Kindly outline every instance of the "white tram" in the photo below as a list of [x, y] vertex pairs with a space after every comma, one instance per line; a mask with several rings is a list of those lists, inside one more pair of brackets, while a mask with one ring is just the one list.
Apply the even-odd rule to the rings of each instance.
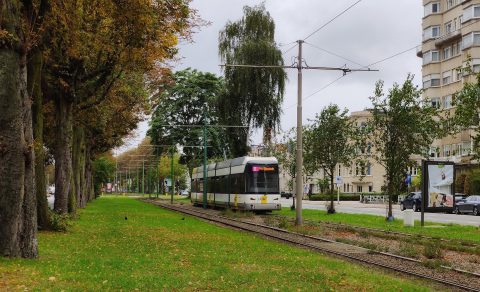
[[[241, 157], [207, 165], [207, 200], [209, 206], [215, 206], [227, 208], [249, 210], [281, 210], [279, 186], [279, 171], [277, 158], [272, 157]], [[193, 170], [191, 187], [192, 189], [191, 198], [193, 205], [199, 205], [203, 204], [203, 165]]]

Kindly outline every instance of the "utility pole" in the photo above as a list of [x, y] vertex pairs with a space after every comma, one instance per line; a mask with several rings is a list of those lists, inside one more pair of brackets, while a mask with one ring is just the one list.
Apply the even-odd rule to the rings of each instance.
[[296, 225], [302, 225], [302, 210], [303, 188], [303, 151], [302, 138], [303, 134], [302, 115], [302, 50], [303, 40], [298, 40], [298, 68], [297, 66], [298, 72], [297, 111], [297, 130], [296, 153], [296, 215]]
[[142, 198], [145, 193], [145, 161], [142, 161]]
[[303, 187], [303, 172], [302, 174], [303, 167], [302, 132], [303, 128], [302, 123], [302, 69], [315, 70], [338, 71], [343, 71], [344, 75], [351, 72], [364, 71], [370, 72], [377, 71], [369, 68], [365, 69], [351, 69], [343, 67], [334, 67], [314, 66], [303, 65], [302, 54], [302, 46], [305, 40], [298, 40], [297, 42], [299, 47], [297, 59], [297, 64], [288, 66], [280, 65], [264, 65], [242, 64], [224, 64], [219, 66], [230, 67], [255, 68], [260, 69], [276, 68], [291, 69], [298, 69], [298, 85], [297, 118], [297, 133], [296, 156], [296, 188], [295, 186], [296, 194], [296, 224], [297, 226], [302, 224], [302, 209]]

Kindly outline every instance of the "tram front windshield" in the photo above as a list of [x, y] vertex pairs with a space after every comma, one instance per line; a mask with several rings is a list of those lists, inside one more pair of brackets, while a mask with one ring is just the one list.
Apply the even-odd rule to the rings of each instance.
[[260, 165], [252, 164], [247, 166], [248, 188], [248, 193], [253, 193], [258, 194], [262, 193], [277, 194], [279, 193], [279, 178], [278, 165]]

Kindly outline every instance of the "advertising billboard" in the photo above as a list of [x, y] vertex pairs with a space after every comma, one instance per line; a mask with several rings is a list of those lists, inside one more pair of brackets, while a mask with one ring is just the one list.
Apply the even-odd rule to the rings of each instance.
[[422, 174], [423, 190], [422, 200], [424, 203], [425, 210], [430, 211], [438, 210], [439, 211], [446, 211], [449, 209], [453, 209], [454, 205], [454, 193], [455, 171], [455, 166], [453, 162], [424, 161]]
[[454, 181], [454, 164], [443, 165], [445, 164], [437, 164], [435, 165], [428, 165], [428, 172], [429, 176], [428, 185], [428, 197], [427, 206], [428, 208], [445, 207], [449, 207], [453, 208], [454, 196], [452, 192], [452, 188]]

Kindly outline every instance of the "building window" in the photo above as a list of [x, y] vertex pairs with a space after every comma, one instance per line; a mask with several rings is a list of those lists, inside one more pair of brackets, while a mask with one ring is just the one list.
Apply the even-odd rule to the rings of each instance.
[[463, 74], [462, 69], [455, 69], [456, 73], [456, 81], [461, 81], [463, 76]]
[[429, 157], [433, 158], [438, 157], [440, 157], [440, 152], [438, 147], [437, 147], [431, 146], [433, 147], [430, 147], [429, 153]]
[[357, 191], [358, 193], [362, 193], [363, 191], [363, 187], [361, 186], [357, 186]]
[[452, 21], [451, 21], [445, 24], [445, 34], [450, 34], [453, 30], [453, 28]]
[[368, 192], [373, 192], [373, 185], [369, 185], [368, 188]]
[[424, 6], [424, 16], [431, 15], [429, 14], [439, 13], [440, 11], [440, 2], [431, 2]]
[[444, 60], [446, 60], [450, 58], [451, 56], [451, 47], [446, 47], [446, 49], [445, 47], [443, 51], [444, 55]]
[[441, 101], [439, 97], [433, 97], [435, 98], [431, 98], [431, 104], [433, 108], [439, 109], [441, 106]]
[[465, 156], [467, 156], [471, 154], [471, 142], [467, 141], [468, 142], [462, 142], [462, 147], [460, 155]]
[[446, 85], [452, 82], [452, 72], [450, 69], [449, 71], [443, 72], [442, 75], [442, 79], [443, 85]]
[[342, 166], [338, 165], [338, 176], [341, 176], [341, 167]]
[[460, 0], [446, 0], [446, 8], [447, 10], [458, 4], [458, 1]]
[[423, 54], [423, 64], [425, 65], [431, 63], [440, 61], [440, 56], [439, 51], [435, 50], [431, 50], [433, 51], [428, 51]]
[[449, 157], [451, 154], [451, 145], [444, 145], [444, 151], [443, 156], [445, 157]]
[[436, 87], [440, 86], [440, 74], [431, 74], [423, 77], [423, 88], [425, 89], [431, 87]]
[[452, 56], [456, 56], [456, 55], [460, 54], [460, 43], [454, 43], [452, 46]]
[[450, 95], [443, 97], [443, 107], [444, 109], [448, 109], [452, 107], [452, 96]]
[[468, 48], [472, 46], [479, 46], [480, 44], [480, 32], [473, 32], [463, 36], [462, 42], [463, 48], [461, 49], [465, 49]]
[[440, 35], [440, 26], [436, 25], [438, 26], [431, 26], [427, 28], [423, 31], [423, 39], [424, 41], [429, 39], [439, 37]]
[[371, 169], [371, 165], [368, 161], [366, 169], [366, 174], [367, 176], [371, 176], [372, 174]]

